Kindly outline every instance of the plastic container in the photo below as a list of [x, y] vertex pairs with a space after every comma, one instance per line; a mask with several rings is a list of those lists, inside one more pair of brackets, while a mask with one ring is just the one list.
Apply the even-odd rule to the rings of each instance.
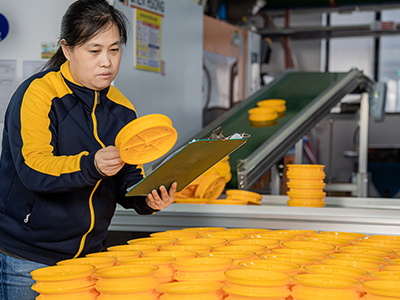
[[67, 293], [87, 288], [93, 287], [95, 283], [93, 276], [95, 269], [95, 267], [91, 265], [56, 265], [58, 266], [53, 266], [37, 269], [31, 272], [32, 279], [37, 282], [32, 287], [32, 289], [39, 293], [50, 294], [58, 294]]
[[286, 110], [286, 101], [282, 99], [265, 99], [267, 100], [262, 100], [256, 103], [260, 107], [265, 107], [272, 108], [278, 112], [279, 113], [284, 113]]
[[290, 292], [287, 286], [289, 283], [290, 276], [284, 273], [264, 270], [237, 269], [231, 270], [225, 272], [227, 283], [222, 289], [230, 296], [226, 299], [276, 299], [284, 299], [289, 296]]
[[136, 119], [124, 126], [117, 135], [115, 140], [115, 144], [120, 153], [121, 158], [124, 162], [135, 165], [148, 163], [161, 157], [169, 151], [175, 144], [178, 138], [177, 131], [173, 128], [171, 120], [167, 116], [159, 114], [151, 114]]
[[163, 246], [161, 247], [161, 251], [193, 251], [199, 253], [209, 252], [212, 251], [212, 246], [202, 245], [174, 245], [170, 246]]
[[216, 247], [224, 246], [229, 242], [225, 239], [219, 238], [198, 238], [194, 239], [188, 239], [180, 241], [177, 242], [178, 245], [203, 245], [207, 246]]
[[230, 245], [226, 246], [218, 247], [213, 248], [213, 252], [232, 252], [236, 251], [247, 252], [254, 252], [258, 255], [264, 254], [264, 253], [269, 250], [267, 249], [263, 246], [253, 245]]
[[178, 251], [180, 250], [174, 251], [169, 251], [161, 250], [163, 251], [159, 251], [149, 252], [143, 253], [143, 257], [159, 257], [157, 258], [166, 257], [172, 257], [176, 259], [193, 258], [197, 257], [197, 252], [193, 251]]
[[375, 280], [371, 281], [367, 281], [363, 283], [363, 286], [368, 295], [367, 299], [386, 300], [396, 300], [400, 299], [400, 286], [399, 281], [379, 280]]
[[312, 250], [292, 249], [287, 248], [285, 249], [271, 249], [271, 253], [274, 254], [283, 254], [298, 255], [314, 257], [318, 259], [325, 259], [327, 256], [327, 254], [321, 251]]
[[379, 271], [381, 270], [381, 266], [377, 264], [362, 261], [352, 260], [332, 259], [325, 259], [320, 261], [321, 264], [325, 264], [339, 266], [349, 266], [357, 268], [364, 270], [368, 272], [374, 272]]
[[320, 274], [302, 274], [292, 277], [298, 283], [297, 286], [293, 287], [292, 293], [292, 297], [297, 300], [339, 300], [359, 300], [359, 294], [356, 292], [359, 285], [359, 281], [351, 278]]
[[252, 259], [256, 259], [257, 255], [253, 252], [245, 252], [238, 251], [234, 252], [213, 252], [200, 254], [199, 257], [204, 257], [225, 258], [229, 258], [233, 259], [233, 262], [232, 269], [237, 268], [239, 268], [238, 264], [243, 261], [251, 260]]
[[160, 300], [223, 300], [222, 292], [222, 288], [223, 284], [217, 282], [205, 281], [203, 282], [176, 282], [160, 285], [157, 290], [162, 294]]
[[126, 294], [131, 295], [132, 299], [135, 299], [133, 295], [138, 294], [138, 297], [145, 297], [147, 293], [150, 300], [154, 293], [155, 288], [159, 285], [159, 280], [155, 277], [155, 273], [160, 269], [156, 266], [150, 265], [122, 265], [101, 269], [96, 271], [98, 278], [96, 282], [96, 290], [100, 292], [100, 296], [105, 295]]
[[120, 251], [140, 251], [143, 253], [151, 251], [157, 251], [160, 247], [159, 245], [145, 244], [132, 244], [128, 245], [122, 245], [112, 246], [107, 248], [107, 251], [111, 252]]
[[63, 293], [58, 293], [54, 294], [50, 293], [42, 293], [34, 299], [41, 300], [96, 300], [99, 294], [95, 289], [93, 285], [90, 287], [84, 288], [67, 292]]
[[129, 240], [127, 243], [130, 244], [152, 244], [161, 246], [166, 245], [174, 245], [177, 240], [178, 239], [171, 238], [173, 239], [166, 237], [168, 238], [156, 237], [152, 237], [148, 238], [142, 238]]
[[224, 272], [232, 267], [233, 263], [233, 259], [229, 258], [203, 257], [198, 258], [190, 259], [184, 259], [174, 262], [173, 266], [176, 272], [175, 271], [174, 279], [180, 282], [183, 281], [208, 281], [225, 282], [225, 277]]
[[356, 279], [360, 281], [364, 281], [367, 277], [368, 276], [368, 272], [364, 270], [353, 267], [346, 266], [342, 266], [323, 264], [319, 264], [315, 265], [309, 265], [304, 267], [304, 269], [307, 273], [316, 274], [321, 274], [339, 276], [351, 278]]
[[198, 237], [198, 233], [194, 231], [173, 230], [172, 230], [168, 230], [170, 231], [157, 232], [153, 233], [150, 234], [151, 237], [170, 237], [175, 238], [179, 240], [189, 239], [196, 238]]
[[175, 271], [172, 265], [176, 258], [169, 257], [171, 258], [166, 257], [164, 258], [140, 258], [124, 259], [118, 262], [119, 265], [153, 265], [158, 267], [159, 269], [155, 272], [154, 276], [158, 278], [160, 283], [168, 283], [174, 281], [173, 277], [175, 273]]
[[321, 251], [328, 254], [331, 253], [335, 252], [335, 248], [337, 248], [333, 245], [324, 243], [308, 241], [291, 241], [282, 243], [282, 248], [299, 249], [306, 250]]
[[400, 271], [380, 271], [376, 272], [372, 272], [369, 274], [371, 278], [379, 280], [393, 280], [400, 281]]
[[229, 245], [258, 245], [266, 247], [267, 249], [271, 249], [276, 248], [280, 246], [280, 242], [279, 240], [260, 238], [255, 238], [257, 239], [249, 238], [243, 238], [245, 239], [240, 239], [232, 241], [229, 242]]

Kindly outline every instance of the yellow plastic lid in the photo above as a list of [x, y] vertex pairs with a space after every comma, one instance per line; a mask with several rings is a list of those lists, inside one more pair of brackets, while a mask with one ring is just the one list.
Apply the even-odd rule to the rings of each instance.
[[198, 233], [193, 231], [174, 230], [170, 230], [168, 231], [151, 233], [150, 236], [153, 237], [173, 237], [179, 239], [177, 240], [188, 239], [196, 238], [198, 235]]
[[143, 253], [143, 257], [173, 257], [178, 259], [183, 258], [192, 258], [197, 257], [197, 252], [193, 251], [188, 251], [190, 250], [184, 251], [178, 251], [180, 250], [173, 251], [161, 250], [163, 251], [159, 251], [149, 252]]
[[207, 233], [212, 232], [223, 232], [227, 229], [224, 227], [191, 227], [189, 228], [184, 228], [181, 230], [186, 231], [194, 231], [200, 234], [200, 233], [207, 232]]
[[260, 255], [259, 257], [262, 259], [273, 260], [286, 262], [293, 263], [300, 265], [308, 265], [313, 264], [318, 262], [318, 259], [314, 257], [308, 256], [310, 257], [298, 255], [282, 254], [268, 254], [266, 255]]
[[139, 258], [127, 258], [119, 260], [118, 263], [120, 265], [134, 265], [139, 264], [154, 265], [158, 266], [163, 265], [168, 265], [173, 263], [176, 259], [172, 257], [143, 257]]
[[266, 233], [270, 233], [271, 231], [270, 229], [256, 228], [230, 228], [225, 231], [230, 232], [231, 232], [247, 234], [252, 234], [261, 233], [259, 234]]
[[246, 234], [242, 233], [226, 232], [208, 232], [210, 233], [206, 233], [199, 235], [202, 237], [221, 238], [225, 239], [229, 241], [239, 239], [246, 237]]
[[344, 246], [337, 249], [339, 250], [346, 253], [363, 254], [378, 256], [382, 256], [384, 257], [389, 255], [393, 253], [393, 251], [389, 250], [390, 249], [371, 247], [357, 246]]
[[387, 240], [399, 241], [400, 243], [400, 235], [395, 236], [387, 235], [370, 235], [368, 238], [368, 239], [372, 239]]
[[217, 200], [212, 200], [207, 204], [225, 205], [246, 205], [248, 204], [248, 200], [234, 199], [215, 199]]
[[273, 253], [282, 254], [290, 254], [308, 256], [315, 257], [319, 259], [323, 259], [325, 258], [327, 254], [325, 252], [313, 250], [293, 249], [287, 248], [285, 249], [273, 249], [269, 250]]
[[374, 281], [369, 281], [363, 282], [363, 284], [365, 291], [369, 294], [385, 296], [398, 298], [400, 294], [400, 286], [399, 281], [383, 280], [372, 280]]
[[282, 246], [285, 248], [297, 249], [310, 250], [322, 251], [326, 253], [328, 253], [334, 250], [335, 246], [330, 244], [317, 242], [309, 241], [290, 241], [282, 243]]
[[[122, 258], [136, 258], [141, 256], [143, 252], [139, 251], [111, 251], [106, 253], [110, 254], [107, 256], [109, 257], [113, 257], [117, 259], [118, 260]], [[105, 255], [88, 255], [85, 257], [104, 257], [107, 255], [103, 254]]]
[[311, 234], [310, 237], [322, 238], [331, 239], [337, 239], [351, 241], [356, 241], [358, 240], [357, 237], [350, 236], [344, 235], [325, 234], [320, 233], [314, 233], [316, 234]]
[[274, 109], [266, 107], [256, 107], [248, 110], [249, 116], [250, 117], [248, 117], [250, 121], [258, 122], [263, 121], [272, 121], [277, 119], [278, 117], [278, 112]]
[[248, 234], [247, 237], [254, 238], [264, 238], [278, 240], [281, 242], [293, 240], [297, 237], [293, 235], [275, 234], [272, 232], [269, 233], [260, 233]]
[[177, 242], [178, 245], [197, 245], [216, 246], [224, 246], [226, 245], [228, 241], [226, 239], [218, 238], [197, 238], [193, 239], [188, 239], [180, 241]]
[[234, 189], [228, 189], [230, 190], [226, 190], [226, 195], [229, 196], [237, 195], [242, 196], [248, 196], [252, 198], [255, 198], [260, 201], [262, 200], [262, 195], [258, 193], [250, 191]]
[[384, 270], [387, 271], [400, 271], [400, 266], [398, 265], [386, 265], [388, 266], [384, 266]]
[[330, 254], [329, 257], [335, 259], [354, 260], [362, 261], [367, 262], [379, 264], [383, 263], [386, 261], [383, 257], [368, 255], [361, 254], [343, 253], [332, 253], [334, 254]]
[[261, 107], [270, 107], [274, 108], [277, 112], [281, 113], [285, 111], [286, 111], [286, 101], [282, 99], [265, 99], [267, 100], [262, 100], [257, 102], [257, 105]]
[[260, 259], [262, 260], [258, 260], [244, 261], [240, 263], [239, 262], [239, 267], [244, 268], [257, 269], [273, 271], [288, 273], [294, 272], [298, 272], [301, 268], [302, 267], [298, 264], [288, 262], [273, 260], [268, 260]]
[[325, 167], [325, 165], [315, 164], [287, 164], [288, 171], [289, 170], [309, 170], [312, 172], [322, 172]]
[[400, 243], [392, 243], [378, 242], [374, 242], [371, 240], [369, 241], [361, 240], [356, 242], [353, 244], [359, 246], [372, 247], [389, 249], [396, 252], [400, 250]]
[[247, 196], [233, 195], [227, 196], [226, 200], [245, 200], [250, 203], [258, 205], [261, 205], [260, 200], [259, 200], [256, 198], [251, 197]]
[[127, 124], [118, 134], [115, 140], [115, 144], [120, 153], [121, 159], [125, 162], [131, 164], [144, 164], [156, 160], [168, 152], [175, 144], [178, 136], [176, 130], [172, 127], [172, 123], [167, 116], [159, 114], [151, 114], [136, 119]]
[[56, 266], [51, 266], [38, 269], [31, 272], [32, 279], [38, 281], [58, 281], [78, 279], [80, 278], [89, 277], [94, 273], [95, 269], [94, 265], [58, 265]]
[[354, 268], [356, 267], [342, 266], [322, 264], [321, 264], [319, 265], [309, 265], [304, 267], [304, 271], [305, 270], [310, 273], [324, 274], [331, 275], [347, 277], [356, 279], [360, 279], [368, 275], [368, 272], [362, 269]]
[[325, 188], [326, 184], [322, 182], [321, 183], [305, 182], [293, 182], [289, 181], [288, 183], [287, 181], [287, 187], [293, 189], [291, 188], [298, 189], [321, 189]]
[[148, 265], [138, 265], [134, 267], [128, 266], [116, 266], [105, 268], [100, 269], [96, 271], [96, 274], [101, 277], [115, 278], [136, 277], [149, 275], [154, 273], [158, 270], [158, 266]]
[[184, 245], [178, 244], [180, 245], [171, 245], [161, 246], [161, 250], [166, 251], [194, 251], [198, 253], [206, 252], [210, 252], [211, 251], [213, 247], [209, 245]]
[[57, 262], [57, 265], [91, 265], [95, 266], [96, 270], [98, 268], [110, 267], [115, 265], [116, 263], [116, 258], [114, 257], [79, 257], [81, 258], [77, 258], [65, 260]]
[[324, 288], [347, 289], [351, 288], [355, 288], [359, 283], [359, 281], [355, 279], [338, 276], [329, 275], [321, 274], [302, 274], [300, 275], [293, 276], [293, 279], [299, 284], [313, 287]]
[[389, 262], [390, 264], [399, 265], [400, 265], [400, 259], [390, 259]]
[[195, 193], [195, 197], [198, 198], [204, 198], [208, 199], [213, 200], [217, 199], [222, 193], [226, 185], [226, 183], [225, 178], [216, 173], [212, 173], [208, 175], [201, 181], [196, 189]]
[[216, 252], [204, 253], [198, 256], [201, 257], [223, 257], [230, 258], [234, 260], [239, 260], [248, 259], [253, 257], [256, 256], [256, 252], [234, 251], [232, 252]]
[[234, 259], [223, 257], [199, 257], [197, 258], [193, 258], [178, 260], [173, 263], [174, 269], [180, 271], [200, 272], [216, 270], [225, 270], [229, 269], [232, 265]]
[[111, 252], [118, 251], [143, 251], [141, 252], [148, 251], [155, 251], [159, 249], [160, 247], [159, 245], [147, 244], [128, 244], [126, 245], [122, 245], [112, 246], [107, 248], [107, 251]]
[[380, 271], [376, 272], [371, 272], [369, 275], [374, 278], [380, 280], [395, 280], [400, 281], [400, 271]]
[[[106, 252], [99, 252], [87, 254], [86, 257], [111, 257], [118, 258], [118, 255], [117, 257], [116, 253], [109, 252], [105, 251]], [[141, 253], [140, 250], [139, 252]]]
[[209, 199], [197, 198], [175, 198], [174, 203], [181, 204], [208, 204], [210, 200]]
[[289, 197], [298, 198], [305, 198], [309, 199], [318, 198], [318, 199], [322, 198], [326, 196], [326, 193], [324, 192], [298, 192], [288, 191], [287, 194]]
[[162, 237], [151, 237], [149, 238], [143, 238], [133, 239], [128, 241], [128, 244], [152, 244], [161, 246], [164, 245], [171, 245], [177, 241], [177, 239], [176, 238]]
[[226, 279], [228, 282], [248, 286], [260, 286], [264, 287], [285, 286], [289, 283], [290, 276], [284, 273], [266, 270], [254, 269], [233, 269], [225, 272]]
[[312, 230], [290, 230], [286, 229], [284, 230], [275, 230], [270, 233], [273, 234], [282, 234], [296, 236], [305, 236], [316, 233], [318, 231]]
[[199, 282], [175, 282], [163, 284], [158, 287], [158, 290], [163, 293], [170, 294], [188, 295], [208, 293], [217, 292], [222, 288], [223, 284], [221, 283], [209, 281], [203, 281]]
[[279, 246], [280, 245], [280, 241], [278, 240], [262, 238], [243, 238], [245, 239], [241, 239], [232, 241], [229, 242], [229, 245], [259, 245], [264, 246], [268, 249], [275, 248]]
[[255, 245], [227, 245], [229, 246], [216, 247], [212, 250], [215, 252], [231, 252], [235, 251], [248, 252], [255, 252], [255, 253], [260, 255], [264, 253], [267, 249], [263, 246]]
[[324, 264], [340, 266], [349, 266], [357, 268], [368, 271], [369, 272], [379, 271], [381, 268], [381, 266], [377, 264], [361, 261], [352, 260], [332, 259], [324, 259], [319, 261], [321, 262], [319, 263]]
[[311, 236], [309, 237], [300, 237], [299, 239], [302, 241], [311, 241], [329, 244], [336, 246], [343, 246], [348, 245], [350, 244], [349, 240], [342, 239], [328, 238]]
[[312, 201], [308, 200], [302, 201], [290, 199], [291, 200], [287, 201], [287, 205], [293, 207], [324, 207], [325, 205], [323, 198], [319, 199], [317, 200], [319, 201]]

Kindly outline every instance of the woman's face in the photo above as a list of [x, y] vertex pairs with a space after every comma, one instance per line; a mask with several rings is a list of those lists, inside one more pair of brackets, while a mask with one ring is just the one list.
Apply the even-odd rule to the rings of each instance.
[[61, 43], [63, 48], [64, 54], [69, 61], [71, 74], [75, 82], [93, 90], [101, 90], [109, 86], [116, 76], [119, 70], [121, 57], [121, 41], [118, 27], [115, 24], [110, 26], [107, 26], [91, 39], [82, 45], [71, 48], [66, 45], [65, 41]]

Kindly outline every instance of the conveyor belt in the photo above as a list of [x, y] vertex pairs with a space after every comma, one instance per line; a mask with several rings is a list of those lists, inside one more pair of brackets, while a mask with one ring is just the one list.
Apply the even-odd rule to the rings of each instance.
[[[371, 91], [374, 83], [357, 70], [352, 70], [347, 73], [292, 72], [285, 73], [214, 121], [206, 127], [193, 138], [198, 139], [208, 137], [215, 128], [221, 126], [225, 137], [236, 132], [241, 133], [246, 132], [252, 136], [246, 144], [231, 155], [230, 160], [233, 177], [227, 187], [245, 189], [249, 188], [268, 170], [282, 158], [292, 146], [329, 113], [330, 109], [338, 103], [345, 95], [357, 92]], [[278, 120], [276, 125], [269, 127], [254, 127], [248, 119], [248, 110], [257, 106], [258, 101], [273, 98], [283, 99], [287, 101], [287, 108], [286, 115]], [[238, 186], [238, 176], [241, 180]], [[241, 160], [239, 171], [237, 168]]]

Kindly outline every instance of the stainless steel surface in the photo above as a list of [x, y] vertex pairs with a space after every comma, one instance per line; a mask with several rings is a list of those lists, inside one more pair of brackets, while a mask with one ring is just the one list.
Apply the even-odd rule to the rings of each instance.
[[303, 162], [303, 137], [301, 137], [301, 138], [295, 145], [295, 164], [302, 164]]
[[359, 145], [358, 172], [357, 177], [357, 185], [358, 189], [357, 193], [357, 197], [368, 197], [368, 173], [367, 169], [368, 159], [368, 138], [369, 116], [369, 97], [367, 93], [363, 93], [361, 98], [360, 115], [360, 122], [359, 126], [360, 130]]
[[162, 211], [150, 216], [139, 216], [132, 210], [128, 210], [118, 207], [110, 227], [110, 231], [139, 231], [152, 232], [189, 227], [219, 226], [228, 227], [249, 227], [275, 229], [295, 229], [328, 230], [359, 232], [370, 234], [381, 234], [400, 235], [400, 199], [362, 198], [345, 198], [325, 197], [327, 206], [323, 208], [288, 207], [285, 203], [289, 200], [287, 196], [263, 196], [262, 206], [210, 205], [174, 204]]

